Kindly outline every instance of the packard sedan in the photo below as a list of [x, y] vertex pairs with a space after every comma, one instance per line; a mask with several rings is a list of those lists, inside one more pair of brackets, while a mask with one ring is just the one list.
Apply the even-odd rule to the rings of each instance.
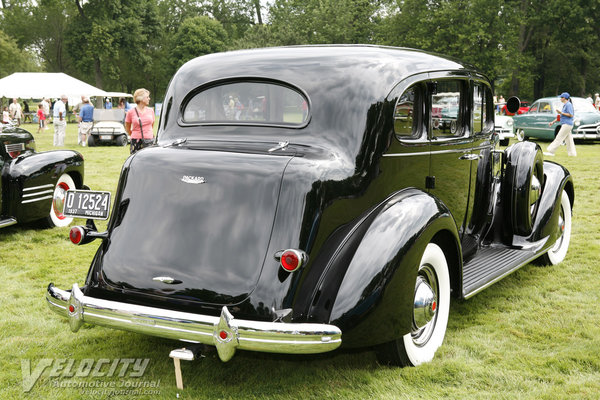
[[[560, 122], [551, 126], [548, 124], [557, 117], [557, 110], [562, 110], [563, 105], [560, 101], [560, 97], [550, 97], [536, 100], [528, 112], [513, 118], [514, 126], [518, 140], [522, 141], [531, 138], [536, 138], [548, 140], [553, 140], [560, 129]], [[574, 139], [589, 140], [600, 140], [600, 112], [586, 99], [578, 97], [571, 97], [575, 114], [573, 124], [572, 135]]]
[[0, 189], [0, 228], [18, 223], [39, 222], [44, 226], [51, 227], [58, 226], [62, 227], [67, 226], [72, 222], [73, 218], [63, 214], [63, 204], [66, 192], [71, 189], [81, 188], [83, 184], [84, 170], [84, 161], [82, 155], [72, 150], [61, 150], [36, 153], [34, 139], [31, 133], [19, 127], [4, 126], [0, 125], [0, 167], [2, 174]]
[[[49, 284], [46, 297], [49, 308], [68, 319], [73, 332], [86, 323], [214, 346], [223, 362], [232, 358], [237, 350], [283, 353], [322, 353], [341, 347], [366, 347], [374, 349], [382, 362], [411, 367], [431, 360], [444, 340], [452, 299], [467, 299], [533, 260], [551, 264], [561, 263], [569, 247], [574, 190], [572, 177], [562, 165], [544, 161], [539, 147], [533, 142], [520, 142], [503, 151], [497, 150], [490, 80], [469, 65], [417, 50], [364, 46], [312, 46], [238, 51], [199, 57], [181, 66], [167, 89], [155, 145], [130, 156], [123, 166], [106, 232], [97, 232], [92, 221], [71, 229], [71, 239], [76, 245], [101, 240], [84, 284], [65, 290]], [[439, 99], [456, 107], [444, 107], [443, 124], [437, 119]]]

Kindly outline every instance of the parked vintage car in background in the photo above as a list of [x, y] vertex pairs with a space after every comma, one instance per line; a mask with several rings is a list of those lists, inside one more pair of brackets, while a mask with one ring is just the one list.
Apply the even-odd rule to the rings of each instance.
[[126, 132], [123, 124], [125, 117], [125, 110], [116, 108], [114, 109], [94, 109], [93, 117], [94, 121], [93, 126], [88, 137], [88, 146], [92, 147], [101, 144], [113, 144], [121, 146], [127, 145], [129, 141], [129, 137]]
[[[556, 110], [562, 110], [563, 105], [558, 97], [548, 97], [536, 100], [528, 112], [514, 117], [513, 121], [517, 137], [521, 141], [530, 138], [536, 138], [549, 140], [553, 140], [558, 133], [560, 127], [560, 123], [549, 126], [549, 123], [555, 119], [557, 115]], [[600, 112], [586, 99], [579, 97], [571, 97], [575, 113], [572, 134], [574, 139], [596, 140], [600, 140]]]
[[504, 146], [508, 146], [510, 138], [515, 138], [513, 120], [511, 116], [503, 115], [494, 115], [495, 125], [495, 132], [498, 136], [500, 145]]
[[33, 135], [24, 129], [0, 125], [0, 168], [1, 172], [0, 201], [1, 210], [0, 219], [0, 228], [19, 223], [39, 221], [44, 225], [49, 227], [70, 225], [73, 218], [66, 216], [62, 213], [64, 197], [67, 190], [81, 188], [83, 184], [84, 170], [84, 163], [83, 158], [79, 153], [69, 150], [61, 150], [36, 153]]
[[528, 112], [530, 108], [530, 103], [526, 101], [521, 101], [520, 105], [516, 112], [512, 112], [508, 109], [507, 104], [504, 104], [501, 109], [501, 114], [509, 116], [520, 115]]
[[[491, 86], [487, 78], [468, 65], [417, 50], [364, 46], [302, 46], [229, 52], [198, 57], [182, 66], [173, 78], [166, 93], [155, 146], [134, 154], [124, 163], [106, 232], [96, 232], [93, 222], [71, 229], [71, 239], [76, 245], [102, 239], [83, 286], [64, 291], [50, 283], [46, 297], [49, 307], [69, 320], [73, 332], [85, 322], [184, 341], [215, 345], [221, 360], [228, 361], [238, 349], [282, 353], [321, 353], [342, 347], [374, 347], [382, 363], [417, 365], [431, 360], [444, 339], [452, 298], [467, 299], [534, 259], [551, 264], [562, 262], [569, 246], [574, 188], [570, 173], [557, 163], [543, 161], [540, 149], [534, 142], [520, 142], [503, 151], [497, 151]], [[433, 98], [458, 106], [445, 108], [444, 123], [434, 124]]]

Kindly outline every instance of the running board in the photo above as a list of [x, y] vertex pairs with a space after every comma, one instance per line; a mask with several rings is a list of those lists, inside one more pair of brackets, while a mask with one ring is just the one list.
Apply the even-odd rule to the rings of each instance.
[[468, 298], [491, 285], [541, 255], [538, 252], [531, 249], [519, 249], [500, 247], [481, 248], [474, 257], [463, 265], [463, 297]]
[[0, 228], [8, 227], [17, 223], [17, 220], [13, 218], [8, 218], [6, 219], [0, 220]]

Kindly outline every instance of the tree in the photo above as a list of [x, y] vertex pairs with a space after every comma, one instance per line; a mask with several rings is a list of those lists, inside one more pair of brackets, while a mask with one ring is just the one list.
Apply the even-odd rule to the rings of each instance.
[[227, 46], [228, 37], [227, 33], [220, 22], [205, 16], [186, 18], [182, 23], [174, 38], [172, 52], [172, 56], [171, 60], [175, 68], [192, 59], [199, 56], [226, 50]]
[[350, 43], [372, 43], [374, 39], [375, 20], [383, 2], [382, 0], [275, 0], [269, 11], [269, 16], [275, 41], [282, 45], [305, 44]]
[[37, 71], [38, 69], [33, 60], [32, 55], [19, 49], [16, 44], [16, 40], [10, 37], [0, 30], [0, 79], [15, 72]]
[[73, 58], [79, 71], [88, 76], [93, 74], [96, 86], [102, 88], [107, 85], [131, 91], [147, 82], [146, 75], [152, 68], [151, 46], [158, 37], [159, 25], [156, 2], [152, 0], [91, 0], [85, 3], [75, 0], [78, 12], [69, 29], [68, 51]]

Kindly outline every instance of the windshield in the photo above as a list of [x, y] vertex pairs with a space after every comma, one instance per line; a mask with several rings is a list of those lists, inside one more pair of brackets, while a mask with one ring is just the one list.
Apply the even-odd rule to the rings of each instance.
[[302, 94], [295, 90], [279, 84], [263, 82], [235, 82], [211, 87], [197, 93], [187, 101], [182, 113], [182, 122], [187, 123], [225, 123], [230, 124], [234, 123], [286, 125], [301, 125], [307, 121], [309, 109], [308, 102]]

